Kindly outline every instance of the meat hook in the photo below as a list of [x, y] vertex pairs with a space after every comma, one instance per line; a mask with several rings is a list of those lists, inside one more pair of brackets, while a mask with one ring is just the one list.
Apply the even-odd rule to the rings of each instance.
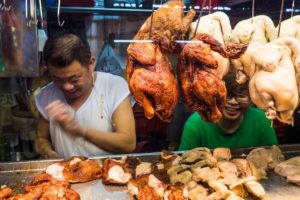
[[193, 37], [197, 36], [196, 35], [200, 20], [201, 16], [202, 18], [203, 11], [206, 1], [207, 0], [203, 0], [201, 8], [198, 19], [195, 30]]
[[152, 11], [150, 22], [149, 38], [150, 39], [151, 39], [152, 31], [152, 27], [154, 12], [154, 8], [155, 0], [153, 0], [152, 5], [152, 9], [151, 13]]
[[60, 18], [60, 14], [61, 0], [58, 0], [57, 16], [57, 21], [59, 26], [62, 27], [64, 25], [65, 21], [63, 20], [61, 23]]
[[278, 29], [277, 38], [279, 38], [281, 27], [282, 17], [284, 4], [284, 0], [281, 0], [281, 7], [280, 11], [279, 22]]
[[253, 24], [254, 16], [255, 4], [255, 0], [252, 0], [252, 12], [251, 16], [252, 14], [251, 24]]
[[295, 0], [293, 0], [292, 3], [292, 8], [291, 15], [291, 19], [293, 17], [295, 4]]

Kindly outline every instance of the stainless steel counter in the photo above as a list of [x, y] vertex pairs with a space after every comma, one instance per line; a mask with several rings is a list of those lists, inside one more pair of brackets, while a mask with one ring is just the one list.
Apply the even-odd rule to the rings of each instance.
[[[35, 175], [44, 171], [47, 166], [59, 160], [40, 160], [38, 161], [18, 162], [0, 163], [0, 185], [7, 185], [13, 187], [18, 192], [22, 192], [22, 185], [25, 183], [29, 183]], [[80, 195], [82, 200], [129, 200], [134, 199], [128, 195], [126, 186], [107, 186], [102, 184], [102, 179], [97, 180], [86, 183], [73, 184], [72, 188], [76, 190]], [[272, 171], [269, 171], [267, 180], [260, 181], [266, 191], [266, 196], [265, 200], [300, 200], [300, 187], [286, 182], [285, 178], [279, 176]], [[287, 158], [288, 158], [300, 155], [300, 144], [295, 145], [285, 145], [280, 147]], [[155, 153], [131, 154], [127, 154], [140, 157], [142, 161], [155, 161], [159, 158], [160, 152]], [[245, 149], [232, 149], [232, 153], [234, 157], [242, 157], [249, 152], [251, 148]], [[103, 157], [97, 157], [96, 160], [101, 164]], [[120, 158], [120, 155], [109, 156], [111, 157]]]

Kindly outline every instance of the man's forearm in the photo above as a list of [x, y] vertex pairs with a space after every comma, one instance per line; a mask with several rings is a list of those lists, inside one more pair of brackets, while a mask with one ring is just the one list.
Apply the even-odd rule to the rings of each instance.
[[50, 142], [47, 140], [43, 138], [37, 138], [36, 141], [36, 149], [37, 153], [46, 158], [48, 157], [48, 153], [52, 151], [54, 151], [52, 147]]
[[132, 152], [135, 148], [136, 143], [135, 138], [136, 137], [133, 138], [126, 134], [113, 132], [109, 133], [100, 132], [100, 131], [88, 128], [87, 128], [82, 131], [84, 131], [82, 135], [86, 140], [94, 144], [100, 148], [113, 153], [128, 153]]

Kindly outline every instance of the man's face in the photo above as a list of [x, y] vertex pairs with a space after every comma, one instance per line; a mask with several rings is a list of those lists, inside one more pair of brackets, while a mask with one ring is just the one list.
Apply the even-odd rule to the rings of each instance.
[[238, 120], [244, 113], [247, 109], [250, 102], [250, 98], [248, 92], [246, 91], [238, 91], [240, 92], [236, 92], [227, 95], [227, 100], [225, 106], [222, 111], [223, 117], [224, 118], [228, 120]]
[[62, 68], [52, 67], [54, 66], [49, 66], [49, 73], [51, 78], [53, 82], [57, 87], [61, 89], [64, 95], [67, 100], [74, 100], [83, 96], [87, 93], [92, 86], [92, 71], [89, 67], [83, 66], [77, 61], [73, 61], [69, 66]]

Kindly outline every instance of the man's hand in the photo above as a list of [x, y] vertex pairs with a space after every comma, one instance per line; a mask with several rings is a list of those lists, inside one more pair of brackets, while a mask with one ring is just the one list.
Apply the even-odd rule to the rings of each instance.
[[58, 100], [49, 104], [46, 108], [46, 112], [48, 112], [50, 119], [54, 120], [56, 122], [61, 126], [64, 131], [70, 134], [83, 137], [84, 136], [84, 132], [83, 129], [75, 119], [68, 109], [68, 108], [65, 104]]
[[49, 159], [62, 158], [58, 153], [52, 150], [51, 150], [47, 152], [46, 151], [45, 158]]

